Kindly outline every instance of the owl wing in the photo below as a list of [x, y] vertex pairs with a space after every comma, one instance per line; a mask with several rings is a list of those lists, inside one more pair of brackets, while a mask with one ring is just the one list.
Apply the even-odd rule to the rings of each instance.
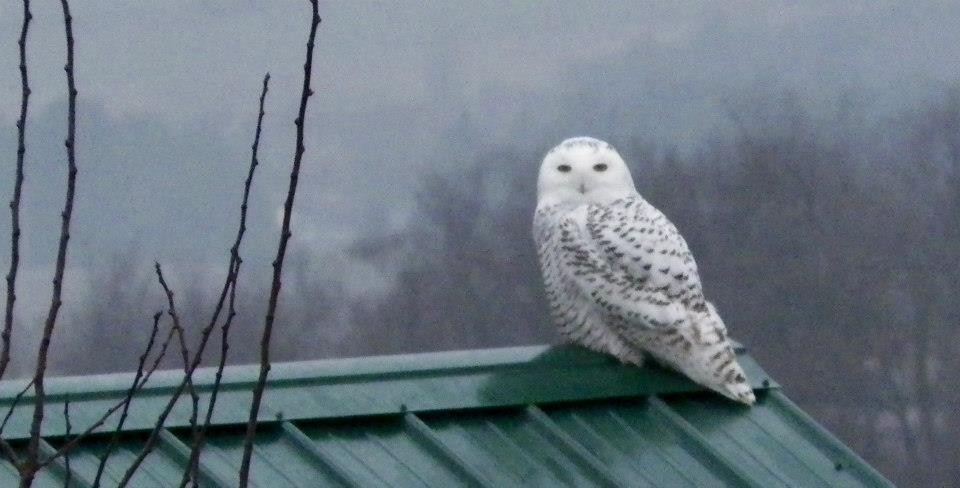
[[661, 292], [669, 300], [680, 302], [691, 309], [698, 310], [705, 306], [701, 283], [696, 263], [684, 239], [673, 224], [657, 209], [640, 198], [632, 198], [618, 201], [610, 205], [589, 207], [586, 217], [585, 229], [600, 250], [603, 257], [610, 265], [639, 280], [645, 280], [644, 287], [651, 291]]
[[654, 329], [666, 327], [686, 318], [688, 311], [706, 310], [696, 264], [684, 240], [664, 215], [640, 199], [625, 199], [610, 205], [589, 205], [579, 207], [563, 216], [558, 227], [562, 257], [570, 277], [595, 304], [610, 324]]
[[754, 397], [727, 337], [725, 326], [713, 306], [704, 299], [696, 264], [684, 240], [665, 216], [640, 198], [621, 200], [610, 205], [589, 205], [579, 207], [561, 217], [558, 227], [561, 256], [568, 277], [595, 306], [606, 324], [629, 342], [645, 350], [661, 361], [681, 371], [695, 381], [743, 403], [752, 404]]

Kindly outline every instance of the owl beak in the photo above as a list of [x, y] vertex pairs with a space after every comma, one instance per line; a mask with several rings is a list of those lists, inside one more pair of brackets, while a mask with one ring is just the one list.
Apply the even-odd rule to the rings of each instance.
[[581, 182], [578, 188], [579, 193], [584, 194], [586, 193], [585, 183]]

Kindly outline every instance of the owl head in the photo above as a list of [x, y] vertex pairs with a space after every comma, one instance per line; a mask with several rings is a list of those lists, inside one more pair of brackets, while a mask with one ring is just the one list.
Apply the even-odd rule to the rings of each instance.
[[618, 152], [608, 143], [594, 138], [586, 137], [575, 137], [563, 141], [547, 153], [539, 169], [538, 184], [538, 207], [560, 204], [600, 204], [635, 195], [637, 192], [629, 170]]

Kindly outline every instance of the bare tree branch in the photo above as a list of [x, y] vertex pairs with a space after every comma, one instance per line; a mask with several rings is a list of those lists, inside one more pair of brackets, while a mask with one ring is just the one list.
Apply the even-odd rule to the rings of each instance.
[[21, 460], [19, 456], [10, 444], [6, 440], [2, 438], [2, 433], [5, 428], [15, 409], [26, 393], [33, 385], [33, 379], [31, 379], [15, 396], [11, 404], [0, 425], [0, 451], [13, 465], [19, 469], [21, 468]]
[[23, 19], [20, 37], [18, 42], [20, 61], [19, 67], [21, 78], [21, 105], [20, 116], [17, 123], [18, 140], [15, 183], [13, 196], [9, 204], [11, 212], [11, 255], [10, 268], [6, 277], [7, 289], [4, 327], [2, 334], [2, 350], [0, 350], [0, 379], [4, 375], [10, 359], [10, 347], [16, 297], [16, 281], [19, 265], [19, 240], [21, 232], [19, 213], [21, 196], [24, 177], [25, 135], [30, 92], [26, 59], [26, 44], [29, 26], [32, 17], [29, 0], [23, 0]]
[[171, 395], [170, 399], [158, 418], [146, 441], [134, 460], [127, 469], [117, 486], [122, 487], [127, 486], [139, 467], [145, 459], [153, 450], [158, 440], [160, 430], [164, 427], [166, 419], [185, 388], [187, 383], [184, 380]]
[[158, 368], [161, 361], [165, 356], [170, 343], [171, 343], [175, 334], [175, 328], [171, 325], [158, 353], [155, 357], [151, 366], [141, 381], [141, 386], [147, 382], [154, 371]]
[[[266, 92], [269, 75], [264, 80], [264, 91], [261, 95], [261, 106], [258, 118], [258, 128], [254, 144], [254, 155], [251, 162], [251, 167], [245, 186], [243, 202], [241, 206], [241, 221], [237, 239], [231, 251], [231, 266], [211, 321], [201, 334], [201, 341], [192, 361], [187, 369], [184, 379], [170, 397], [167, 404], [158, 419], [146, 442], [134, 461], [128, 468], [118, 486], [124, 486], [129, 483], [139, 466], [152, 451], [157, 441], [159, 432], [183, 391], [190, 384], [193, 371], [200, 365], [202, 354], [210, 334], [218, 319], [226, 296], [229, 296], [229, 315], [223, 327], [223, 340], [221, 346], [221, 363], [218, 369], [217, 376], [201, 433], [208, 427], [213, 411], [216, 394], [218, 390], [228, 347], [227, 337], [230, 325], [235, 315], [235, 285], [241, 261], [239, 249], [243, 234], [246, 230], [245, 219], [249, 192], [255, 167], [258, 163], [256, 156], [263, 113], [263, 102]], [[202, 437], [194, 436], [194, 447], [192, 451], [198, 451], [202, 446]], [[190, 471], [196, 472], [196, 461], [200, 453], [196, 453], [196, 457], [192, 454]], [[160, 352], [165, 351], [170, 338], [169, 334]], [[177, 328], [175, 325], [170, 332], [171, 336]], [[159, 356], [153, 366], [159, 361]], [[191, 476], [195, 481], [197, 476]]]
[[304, 126], [308, 99], [314, 93], [310, 87], [314, 46], [317, 29], [321, 19], [318, 13], [318, 0], [310, 0], [312, 9], [311, 26], [307, 44], [302, 91], [298, 115], [295, 121], [296, 129], [296, 145], [288, 192], [284, 208], [283, 220], [277, 255], [272, 264], [274, 270], [268, 308], [266, 315], [260, 349], [261, 354], [260, 373], [253, 394], [244, 442], [243, 454], [239, 476], [239, 487], [244, 488], [248, 487], [249, 470], [258, 415], [268, 373], [270, 369], [269, 351], [271, 334], [281, 286], [282, 268], [288, 241], [291, 235], [290, 224], [302, 158], [305, 151], [304, 142]]
[[[189, 421], [193, 438], [197, 438], [199, 434], [197, 425], [199, 405], [199, 398], [193, 383], [192, 375], [203, 353], [202, 349], [206, 341], [202, 342], [201, 346], [197, 349], [194, 361], [191, 361], [184, 330], [181, 325], [174, 301], [173, 293], [166, 282], [164, 278], [160, 264], [156, 261], [155, 269], [159, 282], [166, 296], [168, 304], [168, 314], [171, 318], [180, 346], [184, 372], [184, 381], [191, 400], [191, 415]], [[196, 479], [196, 471], [190, 466], [191, 479]]]
[[25, 465], [21, 475], [21, 488], [31, 487], [36, 471], [39, 444], [44, 413], [45, 394], [44, 385], [47, 363], [47, 356], [59, 310], [62, 304], [62, 288], [70, 231], [70, 224], [72, 215], [77, 171], [75, 154], [76, 132], [76, 102], [77, 92], [74, 79], [74, 42], [72, 30], [72, 20], [68, 0], [61, 0], [65, 28], [67, 61], [65, 67], [68, 89], [68, 132], [65, 144], [67, 155], [68, 175], [67, 180], [66, 199], [61, 217], [61, 227], [50, 308], [45, 322], [37, 356], [37, 362], [34, 378], [34, 385], [36, 396]]
[[[236, 287], [242, 261], [239, 250], [246, 228], [246, 219], [249, 195], [255, 171], [259, 164], [258, 152], [263, 120], [265, 114], [264, 105], [269, 86], [270, 74], [266, 73], [263, 79], [262, 90], [259, 99], [259, 107], [254, 139], [251, 149], [251, 159], [245, 183], [240, 211], [240, 219], [236, 239], [230, 251], [230, 259], [227, 278], [223, 290], [229, 289], [229, 298], [228, 313], [222, 328], [220, 358], [204, 421], [191, 449], [190, 465], [193, 470], [197, 469], [200, 454], [202, 450], [206, 432], [211, 422], [229, 348], [229, 330], [236, 313], [235, 305]], [[216, 309], [213, 319], [208, 326], [210, 331], [215, 324], [222, 306], [222, 293], [221, 300]], [[186, 471], [181, 482], [181, 488], [187, 485], [189, 471]], [[199, 363], [199, 353], [195, 358], [195, 362]], [[209, 332], [205, 329], [204, 336], [208, 336]], [[194, 487], [198, 483], [194, 478]]]
[[20, 457], [8, 442], [2, 438], [2, 433], [19, 403], [23, 397], [33, 386], [33, 379], [31, 379], [14, 397], [0, 425], [0, 450], [6, 458], [15, 466], [19, 469], [21, 462]]
[[[166, 356], [167, 348], [174, 337], [176, 329], [171, 325], [157, 355], [150, 366], [145, 371], [143, 367], [155, 343], [159, 327], [159, 319], [163, 312], [157, 312], [154, 316], [154, 323], [146, 349], [141, 357], [133, 382], [125, 397], [105, 411], [95, 422], [91, 424], [82, 432], [63, 444], [49, 457], [37, 463], [36, 470], [41, 470], [63, 456], [92, 434], [106, 422], [118, 410], [123, 409], [108, 450], [101, 458], [101, 462], [110, 455], [119, 440], [120, 432], [125, 422], [130, 404], [133, 400], [133, 395], [145, 386], [152, 375], [159, 368], [161, 360]], [[33, 386], [33, 378], [15, 396], [0, 426], [1, 433], [26, 392]], [[0, 438], [0, 450], [4, 455], [13, 460], [15, 465], [20, 463], [19, 457], [6, 440]], [[98, 477], [103, 469], [98, 466]]]
[[[97, 420], [68, 442], [64, 443], [56, 452], [37, 464], [37, 470], [42, 469], [72, 449], [105, 423], [112, 415], [122, 408], [123, 410], [119, 423], [115, 431], [115, 435], [121, 429], [126, 417], [127, 411], [132, 400], [133, 395], [143, 387], [158, 367], [160, 360], [164, 357], [168, 345], [174, 336], [173, 325], [170, 330], [157, 356], [149, 369], [140, 376], [144, 360], [152, 345], [156, 330], [152, 332], [147, 352], [141, 358], [141, 364], [130, 389], [124, 399], [118, 402], [105, 411]], [[159, 313], [155, 317], [154, 327], [158, 327]]]
[[[76, 112], [76, 91], [73, 74], [73, 51], [72, 18], [67, 0], [61, 0], [67, 40], [67, 73], [69, 93], [67, 150], [68, 156], [68, 175], [67, 196], [62, 217], [61, 234], [54, 280], [54, 291], [38, 352], [37, 368], [30, 384], [37, 391], [26, 462], [20, 464], [13, 449], [5, 442], [0, 442], [21, 471], [21, 486], [30, 486], [37, 472], [61, 456], [69, 464], [69, 453], [80, 441], [102, 425], [119, 409], [123, 409], [111, 446], [101, 459], [95, 483], [99, 485], [107, 459], [116, 444], [116, 436], [125, 421], [133, 396], [144, 384], [159, 364], [171, 339], [176, 338], [180, 344], [185, 376], [180, 386], [171, 397], [168, 406], [161, 414], [144, 450], [125, 475], [120, 484], [128, 483], [133, 472], [156, 443], [156, 435], [184, 389], [190, 392], [192, 408], [190, 422], [194, 437], [194, 445], [189, 473], [185, 473], [184, 484], [190, 480], [197, 481], [197, 462], [203, 443], [203, 436], [211, 421], [229, 345], [228, 338], [230, 326], [236, 314], [236, 284], [242, 262], [239, 249], [246, 227], [246, 211], [253, 175], [258, 164], [257, 155], [264, 113], [264, 101], [268, 89], [269, 73], [264, 79], [250, 169], [245, 183], [238, 236], [231, 251], [227, 277], [213, 316], [203, 332], [200, 346], [192, 358], [187, 347], [186, 334], [180, 322], [171, 291], [164, 278], [160, 265], [156, 264], [157, 277], [167, 297], [169, 314], [173, 324], [159, 354], [144, 375], [144, 367], [155, 342], [159, 327], [159, 314], [155, 316], [153, 329], [145, 352], [141, 355], [136, 375], [124, 400], [106, 411], [102, 417], [81, 434], [70, 438], [69, 399], [63, 403], [69, 438], [56, 453], [39, 463], [38, 454], [45, 396], [44, 385], [48, 351], [59, 310], [62, 304], [62, 291], [77, 172], [75, 152]], [[290, 219], [303, 152], [303, 126], [307, 100], [312, 93], [309, 86], [314, 40], [319, 20], [317, 3], [313, 0], [313, 22], [311, 28], [300, 113], [297, 119], [297, 147], [285, 211], [285, 218], [277, 258], [274, 263], [275, 275], [262, 345], [269, 348], [269, 337], [278, 298], [283, 260], [290, 233]], [[0, 356], [0, 376], [9, 361], [9, 339], [13, 321], [14, 285], [19, 255], [19, 202], [23, 176], [22, 170], [28, 90], [25, 61], [25, 40], [30, 18], [29, 1], [24, 0], [25, 17], [21, 38], [21, 69], [24, 91], [19, 134], [17, 183], [11, 207], [15, 219], [11, 271], [8, 275], [8, 303], [4, 334], [4, 349]], [[221, 356], [214, 388], [202, 428], [197, 427], [198, 398], [191, 376], [201, 361], [203, 350], [213, 329], [218, 322], [227, 297], [229, 297], [229, 313], [222, 327]], [[264, 355], [266, 370], [261, 372], [264, 381], [269, 368], [269, 356]], [[259, 393], [255, 392], [257, 406], [262, 395], [262, 384]], [[26, 392], [26, 388], [14, 401], [19, 401]], [[69, 476], [65, 483], [70, 484]]]
[[1, 435], [13, 413], [16, 407], [22, 399], [28, 390], [33, 387], [33, 379], [31, 378], [29, 382], [15, 395], [10, 407], [5, 415], [3, 420], [0, 424], [0, 435]]
[[[159, 438], [159, 432], [164, 426], [166, 420], [184, 390], [189, 387], [191, 391], [192, 410], [190, 423], [196, 440], [198, 401], [196, 393], [193, 389], [192, 374], [199, 362], [198, 358], [202, 355], [202, 345], [196, 352], [195, 361], [189, 362], [189, 353], [186, 349], [185, 341], [173, 300], [173, 295], [166, 283], [159, 263], [154, 263], [158, 279], [167, 296], [168, 302], [168, 314], [172, 317], [171, 336], [176, 334], [181, 344], [181, 355], [184, 362], [185, 377], [170, 396], [166, 405], [159, 415], [155, 424], [141, 450], [125, 472], [118, 486], [125, 486], [129, 483], [139, 467], [146, 458], [153, 450]], [[164, 344], [162, 351], [166, 350], [166, 344]], [[154, 364], [160, 362], [158, 357]]]
[[[72, 428], [70, 418], [70, 412], [69, 407], [70, 403], [69, 396], [64, 397], [63, 412], [65, 427], [64, 439], [69, 440]], [[65, 467], [64, 488], [70, 488], [72, 480], [72, 471], [70, 465], [70, 459], [69, 450], [63, 454]]]
[[[52, 455], [37, 465], [37, 470], [42, 469], [72, 449], [106, 422], [118, 409], [125, 408], [115, 430], [113, 442], [118, 436], [126, 417], [127, 408], [132, 401], [133, 394], [143, 388], [158, 367], [160, 362], [165, 356], [168, 346], [175, 336], [175, 329], [172, 324], [159, 352], [150, 367], [137, 382], [136, 375], [133, 383], [136, 387], [132, 391], [128, 390], [127, 396], [102, 414], [100, 418], [92, 424], [83, 432], [64, 444]], [[173, 396], [168, 406], [162, 414], [155, 427], [155, 431], [159, 431], [162, 427], [166, 417], [186, 386], [186, 382], [182, 381]], [[150, 451], [152, 444], [150, 449], [145, 448], [145, 452], [129, 470], [131, 476], [142, 461]], [[144, 359], [148, 354], [143, 354], [141, 361], [141, 368]], [[151, 337], [156, 337], [156, 329], [152, 332]], [[157, 321], [162, 312], [154, 316]], [[152, 345], [148, 344], [148, 352]], [[156, 321], [154, 327], [159, 326]]]
[[107, 448], [101, 456], [93, 483], [93, 487], [99, 487], [101, 482], [101, 478], [109, 458], [119, 443], [120, 436], [127, 417], [129, 408], [134, 394], [140, 387], [139, 381], [143, 375], [146, 360], [153, 348], [154, 344], [159, 328], [159, 323], [162, 313], [158, 311], [153, 316], [153, 324], [146, 348], [138, 361], [138, 367], [131, 385], [124, 400], [121, 415]]

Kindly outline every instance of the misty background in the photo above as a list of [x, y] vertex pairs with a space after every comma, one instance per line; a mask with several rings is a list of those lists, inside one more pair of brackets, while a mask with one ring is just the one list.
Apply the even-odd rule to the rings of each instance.
[[[530, 232], [539, 162], [546, 150], [568, 136], [589, 135], [611, 141], [629, 163], [641, 193], [676, 223], [698, 258], [705, 287], [733, 333], [784, 386], [786, 393], [892, 480], [904, 486], [954, 486], [960, 478], [958, 320], [954, 297], [960, 281], [960, 8], [952, 2], [730, 2], [716, 5], [696, 2], [379, 2], [323, 2], [305, 154], [273, 350], [276, 361], [555, 342], [559, 339], [548, 317]], [[149, 332], [150, 315], [164, 304], [151, 264], [160, 260], [195, 333], [205, 324], [232, 245], [263, 72], [272, 73], [258, 173], [253, 187], [230, 362], [254, 361], [288, 177], [308, 11], [300, 2], [168, 2], [143, 4], [87, 1], [73, 6], [78, 90], [78, 189], [63, 305], [50, 366], [56, 375], [132, 370]], [[62, 16], [54, 2], [34, 3], [28, 50], [31, 81], [17, 315], [11, 377], [28, 374], [49, 294], [65, 178], [63, 142], [66, 127]], [[0, 0], [0, 192], [12, 194], [20, 91], [16, 41], [21, 20], [20, 2]], [[9, 212], [0, 212], [0, 242], [9, 242]]]

